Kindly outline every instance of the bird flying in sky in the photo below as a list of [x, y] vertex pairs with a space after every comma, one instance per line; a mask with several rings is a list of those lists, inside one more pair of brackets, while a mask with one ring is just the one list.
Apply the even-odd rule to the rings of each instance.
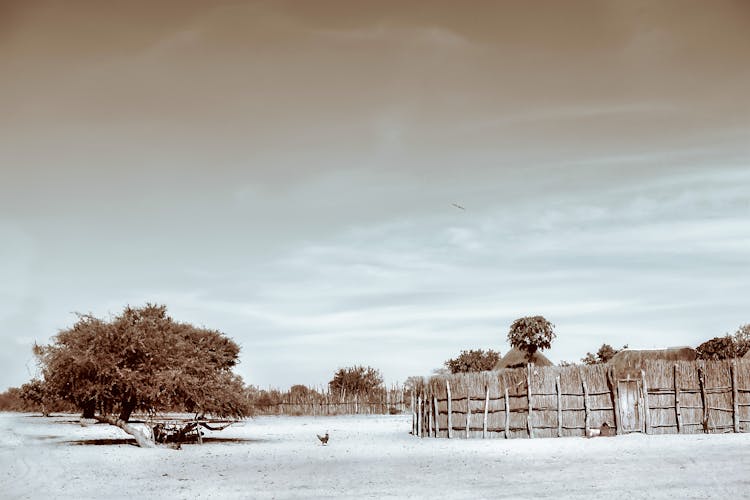
[[466, 209], [462, 206], [458, 204], [454, 203], [452, 203], [452, 207], [453, 206], [459, 209], [464, 210]]

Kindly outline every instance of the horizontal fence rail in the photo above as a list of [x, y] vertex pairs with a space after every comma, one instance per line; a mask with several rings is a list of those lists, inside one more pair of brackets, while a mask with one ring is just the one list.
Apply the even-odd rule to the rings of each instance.
[[585, 436], [605, 423], [619, 434], [638, 432], [649, 434], [739, 432], [750, 432], [750, 361], [737, 359], [717, 361], [669, 361], [647, 360], [616, 370], [607, 364], [560, 367], [543, 367], [530, 364], [523, 368], [487, 372], [435, 376], [417, 385], [409, 396], [412, 414], [412, 434], [422, 437], [467, 438], [523, 438]]

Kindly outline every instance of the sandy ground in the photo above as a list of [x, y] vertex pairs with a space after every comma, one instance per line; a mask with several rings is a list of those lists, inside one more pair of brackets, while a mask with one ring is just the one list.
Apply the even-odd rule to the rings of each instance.
[[[259, 417], [210, 436], [226, 440], [184, 446], [182, 450], [143, 449], [127, 444], [85, 445], [89, 440], [124, 439], [128, 435], [108, 425], [80, 426], [72, 416], [46, 418], [0, 412], [0, 498], [432, 498], [750, 498], [750, 434], [675, 436], [649, 436], [637, 435], [591, 439], [578, 438], [517, 440], [420, 439], [409, 436], [410, 420], [408, 416], [289, 417]], [[331, 444], [322, 447], [314, 435], [330, 431]]]

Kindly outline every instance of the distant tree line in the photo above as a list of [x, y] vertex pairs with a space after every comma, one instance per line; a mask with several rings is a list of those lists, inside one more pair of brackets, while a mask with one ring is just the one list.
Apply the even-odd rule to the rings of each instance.
[[[375, 399], [385, 394], [382, 374], [375, 368], [358, 365], [340, 368], [334, 373], [325, 390], [299, 385], [292, 386], [288, 391], [264, 390], [246, 386], [231, 369], [238, 363], [239, 345], [220, 332], [175, 321], [167, 314], [165, 306], [149, 304], [139, 308], [126, 307], [122, 313], [107, 321], [90, 315], [79, 315], [78, 320], [71, 328], [60, 331], [49, 345], [36, 345], [34, 349], [42, 374], [19, 388], [11, 388], [0, 394], [0, 411], [81, 412], [83, 416], [116, 425], [129, 432], [134, 432], [127, 424], [133, 412], [155, 413], [169, 411], [182, 411], [238, 419], [285, 401], [313, 400], [335, 396], [339, 401], [349, 397]], [[529, 361], [537, 351], [548, 349], [555, 338], [554, 325], [541, 315], [518, 318], [511, 324], [507, 337], [509, 345], [523, 352]], [[699, 359], [709, 360], [742, 357], [750, 350], [750, 323], [739, 327], [735, 333], [713, 338], [699, 345], [696, 350]], [[493, 370], [500, 360], [500, 353], [491, 349], [468, 349], [443, 364], [452, 374]], [[608, 363], [620, 350], [604, 342], [595, 353], [589, 352], [580, 361], [584, 364]]]

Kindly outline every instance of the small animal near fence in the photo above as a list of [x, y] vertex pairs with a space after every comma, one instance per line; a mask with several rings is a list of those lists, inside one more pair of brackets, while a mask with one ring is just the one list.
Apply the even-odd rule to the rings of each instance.
[[395, 386], [387, 389], [382, 389], [361, 393], [337, 393], [326, 390], [317, 390], [310, 388], [304, 393], [282, 392], [274, 390], [262, 391], [257, 397], [251, 398], [250, 402], [255, 414], [266, 415], [318, 416], [333, 415], [364, 414], [387, 414], [408, 413], [410, 407], [409, 394], [404, 392], [403, 388]]
[[489, 372], [435, 376], [416, 388], [412, 396], [412, 433], [419, 437], [470, 438], [528, 438], [585, 436], [605, 423], [615, 428], [617, 434], [640, 432], [648, 434], [661, 434], [713, 432], [750, 432], [750, 360], [700, 361], [677, 361], [644, 360], [636, 366], [617, 369], [609, 365], [543, 367], [530, 364], [523, 368]]

